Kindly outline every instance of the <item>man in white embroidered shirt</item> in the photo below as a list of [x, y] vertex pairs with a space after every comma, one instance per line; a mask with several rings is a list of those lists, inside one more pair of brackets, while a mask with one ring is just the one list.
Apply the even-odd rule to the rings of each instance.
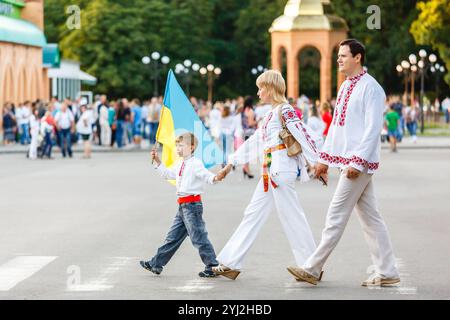
[[165, 167], [161, 162], [158, 156], [156, 149], [152, 149], [152, 160], [156, 163], [155, 167], [164, 179], [176, 181], [179, 210], [167, 235], [164, 244], [158, 248], [157, 252], [149, 261], [139, 261], [142, 267], [156, 274], [160, 274], [164, 267], [175, 253], [187, 236], [189, 236], [193, 245], [198, 249], [201, 258], [205, 266], [205, 270], [199, 273], [199, 277], [215, 277], [212, 267], [217, 266], [216, 254], [212, 245], [208, 238], [205, 223], [202, 217], [203, 209], [201, 198], [204, 183], [213, 184], [223, 180], [230, 170], [230, 168], [223, 169], [216, 175], [207, 170], [201, 160], [194, 157], [193, 154], [198, 143], [196, 137], [191, 133], [185, 133], [177, 137], [176, 142], [176, 146], [177, 154], [184, 160], [177, 163], [170, 169]]
[[363, 69], [365, 54], [365, 47], [355, 39], [348, 39], [340, 43], [338, 58], [339, 71], [344, 73], [347, 77], [346, 81], [342, 84], [339, 90], [332, 124], [320, 155], [319, 163], [316, 167], [316, 176], [326, 175], [329, 167], [337, 167], [341, 172], [337, 188], [329, 207], [320, 245], [301, 267], [288, 267], [289, 272], [298, 279], [316, 285], [323, 266], [340, 239], [353, 209], [357, 212], [368, 244], [372, 261], [375, 269], [368, 279], [361, 284], [365, 286], [386, 286], [395, 284], [400, 281], [388, 232], [382, 217], [377, 209], [372, 176], [379, 166], [380, 148], [380, 133], [382, 128], [385, 97], [384, 91], [377, 81]]

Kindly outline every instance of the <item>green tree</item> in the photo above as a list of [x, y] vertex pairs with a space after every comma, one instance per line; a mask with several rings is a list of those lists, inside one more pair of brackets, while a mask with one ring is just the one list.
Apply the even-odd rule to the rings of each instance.
[[[433, 49], [439, 52], [439, 56], [446, 63], [446, 70], [450, 70], [450, 2], [447, 0], [432, 0], [427, 2], [420, 2], [417, 4], [417, 8], [420, 12], [418, 17], [412, 24], [410, 30], [417, 44], [424, 45], [431, 45]], [[448, 71], [445, 76], [445, 80], [448, 85], [450, 85], [450, 74]]]
[[283, 14], [283, 9], [286, 3], [286, 0], [250, 0], [249, 5], [241, 10], [238, 18], [236, 22], [236, 30], [234, 40], [238, 49], [238, 57], [241, 62], [237, 70], [239, 77], [236, 81], [240, 88], [243, 88], [247, 92], [254, 95], [255, 91], [255, 78], [250, 72], [252, 68], [258, 65], [270, 66], [270, 36], [269, 29], [274, 19]]
[[142, 65], [141, 58], [152, 48], [157, 49], [161, 48], [161, 39], [159, 35], [148, 31], [148, 25], [153, 24], [154, 31], [158, 27], [163, 26], [163, 18], [167, 11], [167, 7], [163, 1], [146, 2], [142, 0], [126, 1], [92, 0], [81, 14], [81, 28], [63, 32], [60, 44], [64, 57], [79, 60], [86, 71], [97, 76], [98, 80], [97, 91], [106, 92], [114, 97], [121, 96], [127, 96], [131, 93], [141, 97], [149, 92], [148, 72]]
[[400, 61], [408, 57], [409, 53], [414, 53], [416, 49], [414, 41], [408, 30], [411, 23], [417, 15], [415, 8], [416, 0], [406, 0], [400, 1], [394, 0], [372, 1], [369, 5], [376, 5], [380, 8], [381, 18], [381, 29], [369, 29], [367, 25], [367, 19], [371, 16], [367, 12], [368, 5], [367, 1], [359, 0], [355, 0], [350, 2], [345, 0], [334, 0], [332, 3], [337, 15], [345, 18], [350, 29], [349, 36], [357, 39], [366, 45], [366, 65], [369, 71], [383, 86], [388, 93], [401, 91], [401, 82], [396, 72], [395, 67]]

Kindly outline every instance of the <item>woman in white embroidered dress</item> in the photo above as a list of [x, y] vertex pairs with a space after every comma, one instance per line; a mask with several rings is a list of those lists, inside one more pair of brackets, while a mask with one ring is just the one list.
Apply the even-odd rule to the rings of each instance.
[[[263, 175], [258, 184], [250, 203], [246, 209], [242, 221], [217, 258], [221, 265], [212, 269], [216, 274], [225, 276], [234, 280], [240, 272], [244, 258], [254, 241], [260, 229], [267, 219], [272, 209], [276, 209], [297, 263], [303, 263], [316, 247], [311, 230], [297, 196], [295, 188], [295, 183], [299, 167], [301, 171], [301, 181], [309, 181], [309, 176], [306, 169], [307, 162], [312, 166], [318, 161], [320, 144], [318, 145], [320, 138], [298, 118], [293, 107], [287, 103], [285, 96], [286, 86], [282, 75], [278, 71], [270, 70], [260, 75], [256, 82], [259, 89], [258, 94], [263, 103], [272, 104], [272, 110], [266, 114], [261, 127], [233, 154], [229, 156], [228, 166], [255, 162], [258, 157], [263, 159]], [[293, 157], [289, 157], [285, 146], [279, 136], [279, 132], [282, 128], [281, 117], [291, 133], [300, 144], [303, 150], [301, 154]]]

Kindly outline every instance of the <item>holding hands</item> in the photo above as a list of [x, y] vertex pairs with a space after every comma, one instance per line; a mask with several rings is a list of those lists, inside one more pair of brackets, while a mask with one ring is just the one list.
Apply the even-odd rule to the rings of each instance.
[[231, 170], [233, 165], [229, 164], [222, 169], [218, 172], [214, 179], [215, 183], [216, 182], [222, 181]]

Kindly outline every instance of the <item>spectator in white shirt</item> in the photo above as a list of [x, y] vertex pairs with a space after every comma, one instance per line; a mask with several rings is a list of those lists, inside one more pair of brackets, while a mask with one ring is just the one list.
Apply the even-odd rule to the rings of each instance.
[[307, 123], [310, 127], [317, 135], [320, 139], [321, 140], [315, 142], [318, 144], [319, 150], [323, 144], [323, 137], [322, 139], [324, 128], [325, 130], [325, 124], [319, 116], [318, 111], [316, 106], [312, 106], [310, 110], [311, 113]]
[[150, 125], [150, 144], [155, 144], [156, 142], [156, 135], [159, 124], [160, 115], [162, 107], [162, 106], [163, 105], [158, 103], [158, 99], [155, 97], [153, 97], [149, 106], [148, 105], [148, 110], [147, 121]]
[[450, 122], [450, 98], [448, 97], [446, 97], [442, 102], [442, 107], [445, 114], [445, 120], [447, 124]]
[[220, 137], [220, 121], [223, 107], [221, 103], [215, 103], [209, 117], [209, 123], [211, 135], [217, 142]]
[[219, 124], [220, 139], [223, 152], [223, 162], [222, 167], [224, 167], [227, 162], [228, 156], [233, 150], [234, 140], [235, 124], [235, 120], [231, 113], [230, 107], [226, 104], [223, 108], [222, 114], [220, 119]]
[[92, 124], [95, 122], [92, 109], [87, 109], [87, 105], [82, 105], [80, 109], [81, 115], [77, 123], [76, 127], [77, 131], [81, 136], [84, 143], [84, 153], [83, 158], [86, 159], [91, 158], [91, 146]]
[[269, 104], [261, 104], [257, 106], [254, 112], [255, 114], [257, 124], [258, 122], [258, 127], [259, 127], [261, 122], [264, 118], [266, 114], [272, 110], [272, 106]]
[[20, 142], [22, 145], [31, 143], [30, 142], [30, 123], [31, 111], [30, 102], [26, 101], [23, 105], [19, 107], [17, 113], [16, 117], [20, 132], [21, 135]]
[[64, 101], [61, 105], [61, 110], [56, 114], [55, 119], [56, 125], [58, 129], [60, 137], [60, 145], [63, 157], [66, 158], [66, 152], [72, 159], [71, 138], [71, 134], [74, 128], [74, 117], [72, 113], [68, 108], [67, 104]]
[[29, 148], [28, 158], [33, 160], [37, 159], [38, 140], [39, 134], [39, 125], [38, 110], [36, 104], [33, 103], [32, 109], [32, 113], [30, 117], [30, 124], [31, 142]]
[[[103, 146], [110, 146], [111, 140], [111, 128], [109, 124], [109, 107], [106, 103], [102, 103], [99, 107], [99, 114], [100, 136], [100, 140]], [[93, 113], [90, 109], [89, 112], [92, 116], [92, 119], [93, 117]], [[95, 122], [93, 118], [93, 124]]]

